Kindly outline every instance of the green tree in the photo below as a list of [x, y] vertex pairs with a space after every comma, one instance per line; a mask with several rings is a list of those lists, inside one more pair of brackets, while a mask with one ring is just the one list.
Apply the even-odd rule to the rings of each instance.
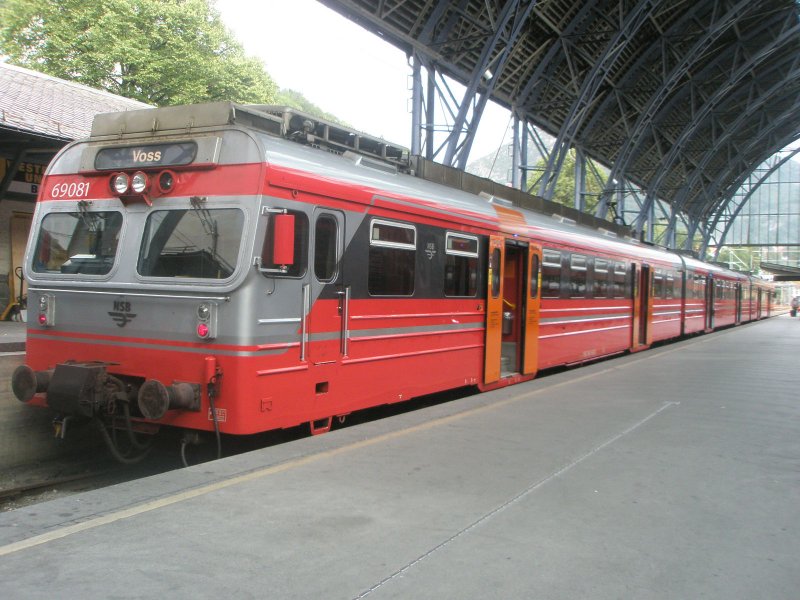
[[343, 122], [334, 115], [326, 112], [321, 108], [309, 100], [300, 92], [290, 89], [280, 89], [277, 95], [275, 102], [280, 105], [290, 106], [299, 110], [320, 118], [347, 126], [347, 124]]
[[[557, 180], [552, 201], [570, 207], [575, 207], [575, 166], [576, 156], [575, 151], [571, 149], [564, 160]], [[587, 213], [592, 213], [596, 207], [606, 181], [599, 181], [594, 174], [595, 170], [602, 175], [602, 170], [594, 163], [594, 170], [587, 164], [586, 171], [586, 187], [585, 204]], [[536, 164], [535, 177], [539, 177], [540, 173], [547, 167], [547, 159], [543, 158]], [[534, 188], [534, 192], [539, 191]]]
[[259, 60], [245, 55], [241, 46], [226, 29], [210, 0], [4, 0], [0, 5], [0, 53], [7, 55], [12, 63], [159, 106], [218, 100], [258, 103], [272, 103], [278, 89]]

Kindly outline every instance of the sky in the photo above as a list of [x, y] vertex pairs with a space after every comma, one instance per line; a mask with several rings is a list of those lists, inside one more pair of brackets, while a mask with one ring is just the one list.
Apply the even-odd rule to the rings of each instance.
[[[299, 91], [310, 101], [363, 132], [407, 147], [411, 146], [411, 68], [404, 53], [395, 47], [314, 0], [263, 0], [257, 3], [250, 0], [216, 0], [215, 4], [225, 24], [243, 46], [248, 55], [260, 58], [278, 86]], [[500, 145], [510, 143], [509, 112], [490, 102], [482, 119], [470, 157], [470, 161], [497, 151]]]

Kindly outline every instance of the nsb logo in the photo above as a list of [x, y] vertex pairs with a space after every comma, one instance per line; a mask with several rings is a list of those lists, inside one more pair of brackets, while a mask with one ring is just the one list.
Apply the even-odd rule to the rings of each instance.
[[109, 311], [108, 314], [117, 325], [119, 327], [123, 327], [135, 318], [136, 314], [131, 312], [132, 310], [132, 305], [129, 301], [123, 300], [115, 300], [113, 303], [113, 311]]

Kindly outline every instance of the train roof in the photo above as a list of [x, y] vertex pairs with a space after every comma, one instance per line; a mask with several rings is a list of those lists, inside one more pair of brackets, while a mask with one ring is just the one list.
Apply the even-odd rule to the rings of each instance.
[[[612, 255], [623, 255], [711, 272], [728, 270], [621, 236], [619, 227], [592, 217], [587, 218], [598, 227], [586, 227], [586, 216], [570, 208], [568, 217], [556, 203], [528, 202], [535, 207], [555, 208], [554, 215], [529, 209], [519, 191], [508, 188], [499, 191], [495, 182], [489, 182], [497, 195], [478, 192], [475, 182], [468, 183], [469, 191], [444, 183], [462, 176], [445, 170], [441, 177], [442, 183], [420, 176], [419, 170], [436, 171], [418, 157], [412, 157], [406, 148], [291, 108], [271, 105], [242, 105], [229, 102], [167, 107], [96, 115], [90, 140], [118, 139], [123, 135], [151, 135], [180, 131], [188, 133], [236, 125], [263, 133], [265, 159], [268, 164], [311, 173], [316, 177], [356, 186], [395, 201], [407, 211], [433, 211], [451, 220], [482, 223], [484, 227], [497, 227], [502, 223], [514, 233], [545, 239], [567, 246], [588, 248]], [[517, 202], [503, 198], [500, 194], [515, 198]]]

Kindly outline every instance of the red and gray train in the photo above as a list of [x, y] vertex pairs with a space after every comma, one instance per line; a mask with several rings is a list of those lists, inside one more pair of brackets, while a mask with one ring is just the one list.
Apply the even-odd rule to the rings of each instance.
[[486, 390], [531, 379], [541, 370], [649, 348], [653, 343], [767, 317], [773, 292], [770, 284], [752, 276], [523, 209], [492, 196], [478, 195], [422, 179], [403, 168], [409, 158], [403, 149], [292, 110], [275, 107], [216, 103], [98, 115], [89, 139], [69, 144], [51, 163], [42, 183], [23, 269], [29, 285], [26, 363], [12, 377], [12, 389], [19, 400], [53, 408], [61, 434], [69, 419], [95, 420], [105, 435], [128, 429], [134, 454], [142, 435], [165, 427], [241, 435], [308, 424], [313, 434], [328, 431], [333, 420], [358, 410], [466, 385]]

